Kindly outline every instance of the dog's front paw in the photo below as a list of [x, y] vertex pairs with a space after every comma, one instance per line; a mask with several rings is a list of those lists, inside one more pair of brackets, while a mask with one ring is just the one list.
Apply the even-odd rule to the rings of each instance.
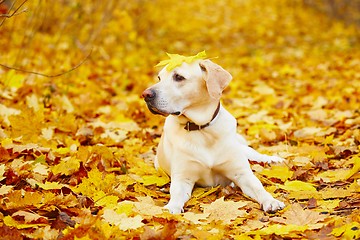
[[183, 208], [179, 206], [168, 203], [168, 204], [163, 207], [168, 210], [170, 213], [175, 214], [179, 214], [183, 212], [184, 212]]
[[284, 203], [273, 198], [267, 200], [262, 203], [262, 207], [265, 212], [275, 212], [284, 208], [285, 206], [285, 204]]

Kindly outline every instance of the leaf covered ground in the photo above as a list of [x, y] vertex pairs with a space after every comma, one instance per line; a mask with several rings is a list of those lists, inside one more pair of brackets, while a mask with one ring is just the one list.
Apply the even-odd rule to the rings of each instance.
[[[153, 1], [24, 1], [16, 1], [13, 7], [6, 1], [0, 1], [0, 65], [0, 86], [0, 239], [232, 239], [356, 239], [360, 237], [360, 147], [360, 43], [358, 26], [344, 22], [300, 1], [231, 0]], [[162, 209], [169, 199], [169, 177], [154, 169], [153, 162], [164, 119], [149, 112], [139, 94], [156, 81], [157, 63], [167, 58], [165, 52], [192, 55], [204, 50], [233, 75], [234, 79], [225, 92], [222, 100], [223, 104], [237, 119], [239, 132], [243, 134], [255, 149], [263, 153], [280, 155], [287, 160], [281, 164], [252, 164], [253, 171], [272, 195], [286, 203], [286, 209], [274, 214], [264, 213], [257, 204], [242, 194], [240, 189], [231, 187], [195, 188], [191, 200], [185, 205], [185, 214], [171, 215]]]

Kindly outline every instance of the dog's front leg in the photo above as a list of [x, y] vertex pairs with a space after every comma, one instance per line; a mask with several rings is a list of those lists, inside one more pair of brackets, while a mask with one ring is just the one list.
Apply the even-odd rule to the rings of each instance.
[[263, 186], [259, 179], [254, 175], [246, 158], [243, 156], [237, 155], [242, 158], [237, 161], [229, 161], [220, 168], [224, 175], [232, 181], [239, 187], [240, 187], [244, 194], [254, 199], [259, 202], [265, 212], [273, 212], [284, 208], [284, 203], [273, 198], [271, 194], [266, 191]]
[[242, 189], [243, 193], [254, 199], [258, 202], [259, 202], [265, 212], [274, 212], [281, 209], [286, 205], [280, 201], [279, 201], [272, 197], [272, 195], [265, 190], [262, 184], [256, 176], [251, 172], [246, 172], [244, 173], [236, 174], [234, 175], [233, 180], [237, 186], [238, 186]]
[[176, 214], [180, 213], [184, 211], [183, 208], [184, 204], [188, 201], [191, 196], [192, 191], [195, 183], [193, 180], [186, 178], [179, 177], [174, 174], [173, 176], [173, 173], [171, 178], [170, 193], [170, 200], [169, 202], [164, 208], [168, 209], [170, 213]]

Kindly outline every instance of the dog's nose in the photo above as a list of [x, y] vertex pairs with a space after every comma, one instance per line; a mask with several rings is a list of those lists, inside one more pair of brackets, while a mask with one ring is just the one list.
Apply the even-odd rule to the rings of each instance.
[[145, 100], [147, 102], [153, 100], [156, 96], [156, 94], [154, 90], [150, 89], [146, 89], [142, 94], [142, 96]]

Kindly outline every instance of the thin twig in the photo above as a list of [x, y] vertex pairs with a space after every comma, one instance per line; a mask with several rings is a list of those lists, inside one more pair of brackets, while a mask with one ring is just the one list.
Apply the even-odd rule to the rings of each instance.
[[64, 72], [56, 74], [46, 74], [33, 71], [22, 69], [5, 65], [0, 63], [0, 66], [7, 69], [12, 69], [16, 71], [32, 74], [33, 74], [45, 77], [52, 78], [58, 77], [73, 71], [78, 68], [89, 58], [92, 53], [92, 49], [93, 50], [92, 48], [89, 53], [87, 55], [82, 61], [72, 68]]
[[15, 16], [15, 14], [17, 15], [23, 12], [25, 12], [28, 10], [26, 9], [22, 10], [21, 12], [17, 13], [19, 10], [28, 0], [24, 0], [14, 11], [12, 14], [0, 14], [0, 17], [3, 17], [10, 18], [14, 16]]
[[[1, 27], [5, 21], [6, 18], [10, 18], [12, 17], [20, 14], [27, 11], [27, 9], [22, 10], [21, 12], [17, 13], [19, 10], [28, 0], [24, 0], [14, 11], [12, 14], [0, 14], [0, 17], [4, 17], [0, 24]], [[14, 2], [11, 7], [10, 10], [12, 9], [15, 3], [16, 2]]]
[[0, 17], [10, 18], [14, 16], [16, 16], [22, 13], [27, 12], [27, 9], [23, 9], [22, 11], [18, 12], [14, 12], [11, 14], [0, 14]]

